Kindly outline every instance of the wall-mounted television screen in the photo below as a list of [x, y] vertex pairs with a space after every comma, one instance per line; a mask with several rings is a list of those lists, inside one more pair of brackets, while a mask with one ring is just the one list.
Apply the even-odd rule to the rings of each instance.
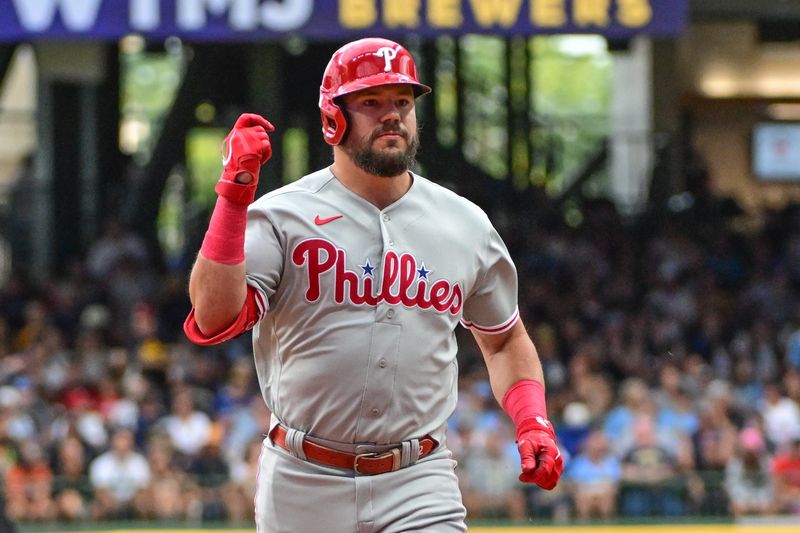
[[762, 181], [800, 181], [800, 121], [796, 122], [783, 121], [785, 122], [759, 122], [754, 127], [752, 139], [752, 170], [755, 177]]

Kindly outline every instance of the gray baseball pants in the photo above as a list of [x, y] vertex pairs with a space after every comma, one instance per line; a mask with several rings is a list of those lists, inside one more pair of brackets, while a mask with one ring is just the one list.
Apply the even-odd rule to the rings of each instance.
[[465, 512], [454, 469], [456, 464], [447, 448], [437, 450], [417, 463], [393, 472], [371, 476], [360, 476], [351, 472], [306, 461], [275, 445], [266, 437], [262, 448], [255, 500], [255, 516], [258, 533], [393, 533], [419, 531], [430, 533], [454, 533], [466, 531]]

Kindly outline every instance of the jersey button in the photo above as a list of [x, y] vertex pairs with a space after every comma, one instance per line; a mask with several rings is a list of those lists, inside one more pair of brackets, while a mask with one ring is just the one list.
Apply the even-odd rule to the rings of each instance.
[[388, 222], [390, 220], [390, 216], [387, 214], [383, 214], [382, 219], [383, 217], [383, 220]]
[[394, 246], [394, 241], [392, 240], [391, 239], [388, 243], [389, 246], [392, 247]]
[[387, 317], [391, 319], [392, 318], [394, 317], [394, 310], [391, 309], [387, 311]]
[[387, 366], [387, 362], [386, 359], [381, 359], [379, 362], [379, 366], [380, 368], [384, 368]]
[[373, 408], [371, 411], [372, 416], [376, 417], [380, 415], [380, 410], [377, 408]]

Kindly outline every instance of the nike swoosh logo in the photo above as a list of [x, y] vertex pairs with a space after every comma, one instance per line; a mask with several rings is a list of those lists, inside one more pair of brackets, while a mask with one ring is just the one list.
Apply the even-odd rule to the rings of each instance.
[[314, 223], [319, 226], [319, 225], [323, 225], [343, 217], [343, 215], [335, 215], [330, 217], [322, 218], [318, 215], [314, 218]]
[[232, 141], [236, 134], [236, 131], [234, 131], [231, 136], [229, 140], [227, 149], [227, 153], [225, 157], [223, 157], [222, 162], [223, 166], [226, 166], [230, 160], [232, 155]]

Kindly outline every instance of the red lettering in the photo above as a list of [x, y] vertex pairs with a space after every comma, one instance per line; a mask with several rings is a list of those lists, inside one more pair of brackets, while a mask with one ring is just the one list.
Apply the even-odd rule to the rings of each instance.
[[452, 295], [450, 301], [450, 308], [449, 310], [451, 314], [456, 315], [460, 312], [463, 302], [463, 298], [461, 290], [460, 285], [456, 284], [453, 287]]
[[401, 304], [410, 308], [417, 307], [423, 310], [433, 308], [439, 312], [449, 312], [454, 315], [459, 315], [463, 305], [463, 297], [460, 286], [445, 279], [440, 279], [430, 284], [426, 277], [419, 276], [418, 263], [413, 255], [407, 253], [400, 255], [393, 251], [387, 252], [384, 257], [382, 270], [383, 274], [379, 290], [375, 292], [375, 279], [373, 275], [359, 276], [357, 272], [347, 269], [346, 251], [338, 248], [328, 240], [313, 238], [301, 242], [295, 248], [292, 254], [292, 262], [299, 267], [306, 265], [307, 271], [308, 287], [306, 291], [306, 300], [313, 302], [320, 298], [322, 283], [321, 275], [334, 268], [333, 283], [333, 299], [338, 305], [348, 301], [356, 305], [365, 305], [374, 306], [381, 302], [393, 305]]
[[430, 300], [433, 306], [437, 311], [442, 312], [446, 311], [449, 306], [448, 297], [451, 291], [449, 281], [440, 279], [433, 283], [430, 290]]
[[373, 294], [373, 278], [370, 276], [368, 276], [363, 279], [363, 294], [361, 303], [373, 306], [377, 305], [378, 301], [378, 297]]
[[426, 292], [428, 288], [427, 280], [421, 277], [417, 284], [417, 305], [422, 309], [429, 309], [432, 305], [431, 301], [426, 298]]
[[345, 269], [346, 259], [344, 250], [339, 249], [337, 252], [337, 258], [335, 276], [335, 283], [334, 300], [340, 304], [344, 302], [345, 286], [349, 284], [349, 297], [352, 302], [358, 304], [364, 303], [358, 292], [359, 286], [359, 279], [355, 272]]
[[[307, 270], [308, 274], [308, 288], [306, 292], [306, 299], [312, 302], [317, 300], [320, 295], [320, 280], [321, 274], [331, 269], [336, 261], [336, 249], [332, 243], [323, 239], [313, 238], [301, 242], [295, 248], [292, 255], [292, 260], [296, 266], [302, 266], [307, 260], [308, 264]], [[322, 260], [323, 251], [325, 254], [325, 261]]]
[[382, 283], [381, 290], [377, 299], [379, 302], [384, 301], [390, 304], [395, 305], [401, 302], [400, 294], [392, 294], [390, 290], [399, 276], [399, 270], [400, 262], [396, 252], [388, 252], [385, 256], [384, 262]]
[[414, 283], [417, 274], [415, 258], [409, 254], [403, 254], [400, 259], [400, 280], [399, 295], [403, 304], [408, 307], [414, 307], [417, 303], [418, 292], [413, 298], [409, 293]]

